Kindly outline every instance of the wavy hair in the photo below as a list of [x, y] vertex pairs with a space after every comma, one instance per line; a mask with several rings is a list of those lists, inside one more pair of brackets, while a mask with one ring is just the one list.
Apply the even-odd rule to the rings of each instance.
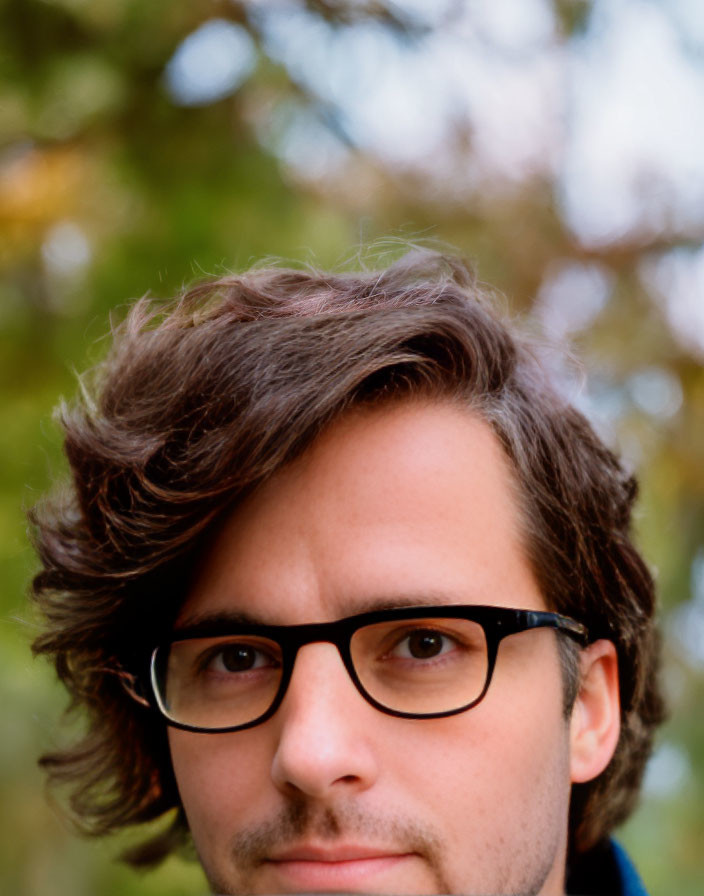
[[[126, 694], [118, 669], [140, 676], [150, 649], [170, 625], [187, 593], [188, 579], [204, 540], [238, 501], [305, 450], [327, 426], [351, 407], [423, 396], [459, 401], [490, 424], [511, 462], [520, 495], [525, 548], [547, 606], [585, 622], [593, 638], [608, 637], [617, 647], [622, 706], [620, 739], [612, 762], [596, 780], [572, 787], [569, 845], [573, 856], [600, 841], [632, 810], [663, 706], [657, 682], [658, 651], [653, 580], [629, 535], [636, 484], [595, 434], [588, 422], [551, 387], [532, 342], [501, 317], [462, 259], [415, 250], [382, 272], [335, 274], [279, 268], [261, 269], [200, 284], [164, 307], [144, 299], [136, 303], [115, 333], [110, 356], [84, 380], [81, 399], [60, 409], [71, 481], [31, 511], [35, 540], [42, 566], [32, 590], [47, 622], [33, 649], [52, 658], [75, 707], [85, 711], [88, 726], [79, 742], [41, 758], [51, 780], [71, 785], [70, 812], [82, 832], [99, 835], [176, 811], [165, 830], [124, 856], [133, 865], [154, 864], [189, 838], [172, 771], [164, 722]], [[568, 690], [573, 698], [575, 660], [566, 658]]]

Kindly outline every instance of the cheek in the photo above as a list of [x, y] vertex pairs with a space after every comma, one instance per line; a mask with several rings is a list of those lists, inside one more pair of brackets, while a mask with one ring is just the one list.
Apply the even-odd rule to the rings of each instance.
[[264, 796], [267, 792], [266, 782], [271, 780], [270, 770], [271, 762], [268, 750], [257, 741], [256, 731], [227, 734], [200, 734], [173, 729], [168, 732], [172, 761], [182, 803], [197, 847], [202, 854], [202, 842], [215, 846], [219, 837], [230, 836], [251, 817], [256, 817]]
[[398, 789], [411, 794], [419, 809], [425, 807], [430, 818], [445, 830], [447, 841], [460, 846], [469, 836], [475, 842], [491, 843], [510, 838], [511, 832], [550, 819], [556, 824], [566, 813], [569, 796], [569, 728], [562, 716], [561, 690], [557, 688], [543, 700], [512, 700], [497, 687], [495, 699], [489, 699], [465, 714], [429, 722], [411, 723], [404, 744], [396, 744], [394, 767]]

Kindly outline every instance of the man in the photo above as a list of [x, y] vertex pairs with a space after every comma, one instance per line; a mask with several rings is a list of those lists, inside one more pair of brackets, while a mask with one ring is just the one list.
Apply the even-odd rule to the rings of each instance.
[[382, 273], [334, 275], [278, 269], [258, 270], [199, 286], [164, 310], [137, 302], [82, 403], [62, 414], [73, 487], [34, 513], [42, 569], [34, 587], [49, 624], [34, 649], [54, 656], [58, 672], [90, 721], [83, 741], [42, 761], [56, 780], [73, 782], [73, 811], [82, 828], [96, 835], [174, 812], [169, 829], [126, 857], [135, 864], [151, 864], [191, 838], [212, 889], [219, 893], [337, 892], [514, 894], [643, 893], [637, 875], [609, 833], [631, 812], [662, 707], [656, 680], [657, 651], [653, 583], [628, 534], [635, 484], [578, 413], [551, 387], [529, 342], [496, 315], [460, 259], [414, 252]]

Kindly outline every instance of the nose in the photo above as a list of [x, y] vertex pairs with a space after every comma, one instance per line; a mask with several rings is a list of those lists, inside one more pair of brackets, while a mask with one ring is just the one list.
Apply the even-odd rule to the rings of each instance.
[[326, 643], [315, 643], [303, 647], [299, 651], [285, 698], [273, 720], [280, 727], [272, 767], [272, 777], [276, 787], [288, 795], [304, 795], [321, 800], [333, 800], [365, 790], [373, 784], [378, 775], [377, 757], [370, 738], [378, 713], [361, 696], [348, 676], [336, 646]]

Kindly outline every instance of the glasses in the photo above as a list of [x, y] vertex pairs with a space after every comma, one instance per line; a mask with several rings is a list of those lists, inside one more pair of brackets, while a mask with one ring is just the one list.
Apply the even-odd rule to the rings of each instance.
[[585, 645], [588, 639], [587, 628], [573, 619], [556, 613], [498, 607], [453, 605], [388, 609], [355, 615], [333, 622], [289, 626], [200, 624], [178, 631], [173, 639], [154, 648], [151, 659], [151, 683], [155, 705], [172, 726], [196, 732], [231, 732], [259, 725], [274, 714], [284, 698], [299, 648], [311, 643], [328, 642], [336, 645], [349, 676], [362, 696], [378, 710], [397, 717], [413, 719], [436, 718], [457, 714], [476, 706], [487, 693], [494, 669], [499, 644], [504, 637], [537, 628], [552, 628]]

